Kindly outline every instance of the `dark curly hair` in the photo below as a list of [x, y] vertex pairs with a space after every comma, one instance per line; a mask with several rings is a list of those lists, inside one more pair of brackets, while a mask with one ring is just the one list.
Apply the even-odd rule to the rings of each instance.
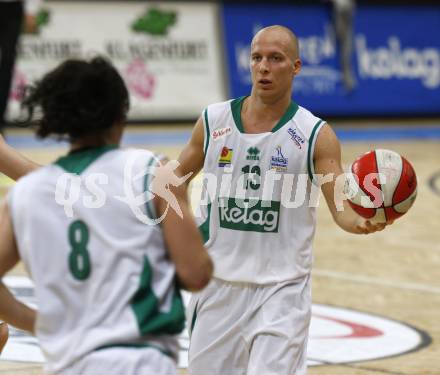
[[[42, 79], [33, 86], [29, 87], [21, 106], [27, 113], [27, 122], [35, 117], [36, 133], [38, 137], [44, 138], [50, 135], [55, 135], [62, 139], [67, 137], [71, 141], [78, 140], [86, 136], [94, 135], [98, 136], [118, 122], [124, 122], [129, 108], [129, 96], [128, 91], [121, 76], [109, 61], [101, 57], [96, 57], [89, 61], [70, 59], [62, 63], [56, 68], [45, 75]], [[39, 116], [33, 116], [36, 111]]]

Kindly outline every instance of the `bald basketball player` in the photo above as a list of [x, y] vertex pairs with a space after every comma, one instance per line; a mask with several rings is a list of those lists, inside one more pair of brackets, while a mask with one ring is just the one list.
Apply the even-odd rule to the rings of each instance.
[[[180, 155], [182, 173], [194, 172], [193, 176], [203, 168], [203, 173], [216, 176], [217, 188], [214, 195], [205, 185], [202, 197], [202, 231], [205, 237], [205, 244], [215, 264], [215, 278], [203, 291], [193, 296], [188, 311], [190, 330], [189, 371], [190, 375], [290, 375], [306, 374], [306, 349], [311, 311], [311, 287], [312, 245], [315, 229], [315, 208], [309, 204], [313, 184], [319, 185], [318, 174], [334, 176], [321, 189], [336, 224], [346, 231], [357, 234], [367, 234], [384, 229], [384, 224], [374, 225], [355, 214], [344, 200], [339, 206], [334, 197], [338, 195], [336, 179], [342, 174], [340, 144], [331, 126], [291, 100], [292, 82], [301, 69], [297, 37], [291, 30], [282, 26], [270, 26], [259, 31], [252, 40], [250, 62], [253, 83], [250, 95], [207, 107], [196, 124], [190, 141]], [[294, 208], [284, 203], [282, 182], [288, 175], [295, 176], [287, 192], [289, 197], [297, 192], [304, 195], [304, 203]], [[230, 189], [219, 188], [226, 175], [231, 179]], [[298, 176], [305, 177], [305, 185], [301, 187]]]

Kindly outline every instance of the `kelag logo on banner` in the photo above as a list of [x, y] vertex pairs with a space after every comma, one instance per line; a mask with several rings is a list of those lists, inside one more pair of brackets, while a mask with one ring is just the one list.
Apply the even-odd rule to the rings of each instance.
[[227, 4], [224, 9], [225, 34], [228, 56], [231, 96], [236, 97], [250, 93], [251, 81], [249, 65], [250, 41], [255, 33], [263, 27], [275, 24], [285, 25], [293, 29], [299, 38], [301, 58], [303, 62], [302, 72], [294, 79], [294, 99], [299, 104], [319, 114], [328, 115], [352, 115], [373, 114], [395, 115], [414, 114], [423, 115], [440, 113], [440, 39], [438, 35], [440, 28], [440, 7], [400, 7], [360, 6], [356, 10], [352, 65], [357, 84], [351, 92], [344, 88], [338, 48], [331, 18], [330, 8], [323, 6], [298, 6], [278, 5], [277, 7], [261, 5], [248, 6]]

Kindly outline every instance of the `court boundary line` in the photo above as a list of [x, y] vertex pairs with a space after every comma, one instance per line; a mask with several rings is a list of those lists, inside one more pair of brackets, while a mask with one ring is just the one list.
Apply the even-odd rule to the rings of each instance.
[[[438, 171], [435, 173], [429, 178], [428, 183], [428, 184], [430, 188], [436, 195], [440, 196], [440, 171]], [[439, 181], [437, 184], [437, 180]]]
[[366, 276], [358, 276], [353, 274], [316, 268], [312, 270], [312, 276], [326, 277], [354, 282], [364, 284], [370, 284], [399, 289], [413, 291], [436, 294], [440, 294], [440, 288], [434, 287], [429, 285], [414, 283], [399, 282], [395, 282], [384, 280], [377, 278]]

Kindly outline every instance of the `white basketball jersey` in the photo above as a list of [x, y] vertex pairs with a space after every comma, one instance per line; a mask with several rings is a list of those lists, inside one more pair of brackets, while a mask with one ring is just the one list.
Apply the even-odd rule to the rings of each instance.
[[151, 152], [144, 150], [124, 150], [109, 146], [73, 153], [20, 179], [10, 192], [10, 206], [14, 229], [21, 258], [35, 283], [38, 308], [36, 333], [48, 363], [47, 371], [58, 373], [92, 351], [113, 347], [153, 347], [176, 359], [178, 345], [176, 335], [184, 328], [184, 308], [175, 281], [175, 268], [168, 258], [160, 225], [148, 225], [143, 222], [147, 214], [154, 215], [152, 201], [145, 204], [135, 200], [148, 189], [156, 159]]
[[315, 140], [324, 122], [305, 109], [292, 102], [284, 115], [272, 131], [258, 134], [248, 134], [244, 132], [240, 114], [244, 97], [234, 100], [211, 105], [203, 113], [205, 129], [205, 152], [203, 190], [199, 213], [201, 230], [215, 265], [215, 277], [228, 281], [245, 282], [264, 284], [296, 279], [310, 273], [312, 261], [312, 245], [315, 229], [315, 209], [319, 188], [310, 182], [314, 172], [313, 159]]

